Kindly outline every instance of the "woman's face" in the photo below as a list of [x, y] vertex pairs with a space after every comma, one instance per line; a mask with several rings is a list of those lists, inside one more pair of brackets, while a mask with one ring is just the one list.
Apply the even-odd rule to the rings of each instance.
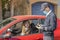
[[27, 21], [25, 24], [25, 27], [29, 28], [29, 23]]

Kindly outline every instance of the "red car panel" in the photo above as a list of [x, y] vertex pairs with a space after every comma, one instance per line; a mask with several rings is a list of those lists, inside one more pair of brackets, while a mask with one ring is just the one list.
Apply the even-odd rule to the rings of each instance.
[[[37, 19], [45, 19], [45, 16], [32, 15], [27, 15], [23, 16], [15, 16], [10, 18], [14, 18], [17, 19], [7, 25], [3, 28], [0, 30], [0, 35], [10, 27], [13, 27], [11, 26], [17, 23], [25, 20], [35, 19], [39, 20]], [[4, 38], [7, 40], [43, 40], [43, 34], [41, 34], [37, 33], [39, 34], [34, 34], [23, 36], [16, 36], [12, 38]], [[57, 21], [57, 27], [55, 31], [54, 32], [54, 39], [56, 40], [60, 40], [60, 20], [58, 18]], [[0, 40], [3, 40], [2, 37]]]

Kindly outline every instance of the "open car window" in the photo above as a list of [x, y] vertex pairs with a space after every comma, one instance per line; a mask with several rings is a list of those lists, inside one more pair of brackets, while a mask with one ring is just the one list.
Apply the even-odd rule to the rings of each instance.
[[7, 19], [6, 19], [0, 22], [0, 30], [2, 28], [11, 22], [17, 19], [12, 18], [9, 18]]
[[25, 23], [28, 24], [29, 24], [29, 28], [24, 27], [23, 24], [26, 24], [23, 22], [24, 21], [17, 23], [10, 28], [12, 30], [11, 33], [13, 36], [19, 36], [20, 34], [20, 36], [33, 34], [37, 33], [41, 33], [39, 32], [40, 30], [36, 28], [37, 23], [39, 22], [40, 24], [44, 24], [44, 19], [39, 19], [41, 20], [27, 20], [31, 23]]

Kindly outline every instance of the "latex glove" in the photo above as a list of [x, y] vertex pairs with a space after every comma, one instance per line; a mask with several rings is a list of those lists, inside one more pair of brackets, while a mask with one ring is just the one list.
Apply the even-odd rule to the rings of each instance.
[[39, 29], [43, 29], [42, 25], [37, 25], [36, 28]]
[[46, 27], [43, 28], [44, 25], [40, 24], [43, 30], [47, 31], [48, 28]]

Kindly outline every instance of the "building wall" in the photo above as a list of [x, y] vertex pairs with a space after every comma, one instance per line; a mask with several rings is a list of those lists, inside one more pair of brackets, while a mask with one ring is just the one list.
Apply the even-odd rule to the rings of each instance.
[[58, 9], [57, 12], [58, 12], [57, 16], [60, 20], [60, 7], [56, 8]]
[[11, 3], [11, 16], [20, 15], [28, 15], [29, 13], [28, 14], [29, 10], [28, 12], [29, 8], [29, 5], [26, 0], [12, 0]]
[[[21, 14], [24, 15], [25, 14], [25, 15], [31, 15], [32, 14], [32, 4], [36, 3], [36, 2], [42, 2], [45, 1], [45, 2], [48, 2], [51, 3], [55, 5], [55, 12], [57, 16], [60, 19], [60, 13], [59, 14], [60, 6], [58, 5], [60, 3], [59, 0], [29, 0], [29, 4], [26, 2], [26, 0], [24, 1], [23, 0], [14, 0], [12, 2], [15, 8], [18, 8], [16, 10], [21, 10], [17, 12], [17, 13], [15, 12], [16, 15], [18, 14], [19, 15], [19, 12], [20, 12], [20, 16]], [[21, 7], [19, 8], [19, 5], [24, 5], [25, 8], [21, 8]], [[13, 12], [14, 10], [12, 11], [12, 13], [11, 13], [13, 15]], [[17, 5], [18, 2], [20, 3]], [[23, 9], [22, 11], [21, 9]], [[22, 4], [22, 3], [24, 3]], [[12, 10], [12, 8], [11, 9]], [[23, 2], [22, 2], [23, 1]], [[24, 2], [25, 2], [25, 3]], [[58, 2], [59, 2], [59, 3]], [[13, 9], [14, 9], [14, 8]]]
[[[60, 4], [59, 6], [60, 0], [29, 0], [29, 2], [28, 4], [26, 0], [11, 0], [10, 5], [11, 16], [18, 15], [32, 15], [32, 4], [36, 3], [37, 2], [43, 2], [43, 1], [51, 3], [55, 5], [55, 12], [58, 18], [60, 19]], [[1, 4], [1, 0], [0, 1], [0, 10], [1, 8], [0, 12], [1, 16], [0, 16], [2, 19], [2, 11], [1, 6], [2, 8]]]
[[31, 9], [32, 11], [32, 4], [38, 2], [43, 2], [43, 1], [51, 3], [55, 5], [55, 12], [57, 16], [57, 18], [59, 18], [60, 20], [60, 12], [59, 14], [60, 7], [58, 7], [58, 4], [59, 0], [29, 0], [30, 4], [30, 5], [29, 9], [30, 7], [29, 12], [31, 15], [32, 13]]
[[2, 19], [2, 5], [1, 0], [0, 1], [0, 22]]
[[60, 20], [60, 0], [58, 0], [58, 5], [57, 10], [58, 14], [57, 15]]
[[[51, 3], [55, 5], [55, 13], [56, 13], [58, 19], [59, 18], [60, 19], [60, 13], [59, 13], [60, 12], [60, 6], [58, 5], [60, 3], [60, 0], [29, 0], [29, 4], [26, 2], [26, 0], [24, 0], [24, 2], [22, 2], [23, 0], [13, 0], [12, 3], [15, 3], [13, 4], [15, 8], [16, 7], [17, 9], [16, 10], [20, 10], [20, 11], [19, 11], [17, 13], [15, 12], [15, 14], [18, 14], [19, 15], [19, 12], [20, 12], [20, 14], [24, 15], [25, 14], [25, 15], [31, 15], [32, 14], [32, 4], [36, 3], [36, 2], [42, 2], [45, 1], [45, 2], [48, 2]], [[20, 7], [20, 9], [19, 9], [19, 5], [24, 5], [25, 8], [22, 8]], [[11, 14], [13, 15], [13, 12], [14, 10], [12, 12]], [[17, 5], [18, 2], [20, 3]], [[23, 9], [23, 10], [20, 10], [20, 9]], [[25, 3], [24, 2], [25, 2]], [[23, 3], [23, 4], [22, 4]], [[17, 6], [16, 5], [17, 5]], [[11, 9], [12, 9], [12, 8]]]

